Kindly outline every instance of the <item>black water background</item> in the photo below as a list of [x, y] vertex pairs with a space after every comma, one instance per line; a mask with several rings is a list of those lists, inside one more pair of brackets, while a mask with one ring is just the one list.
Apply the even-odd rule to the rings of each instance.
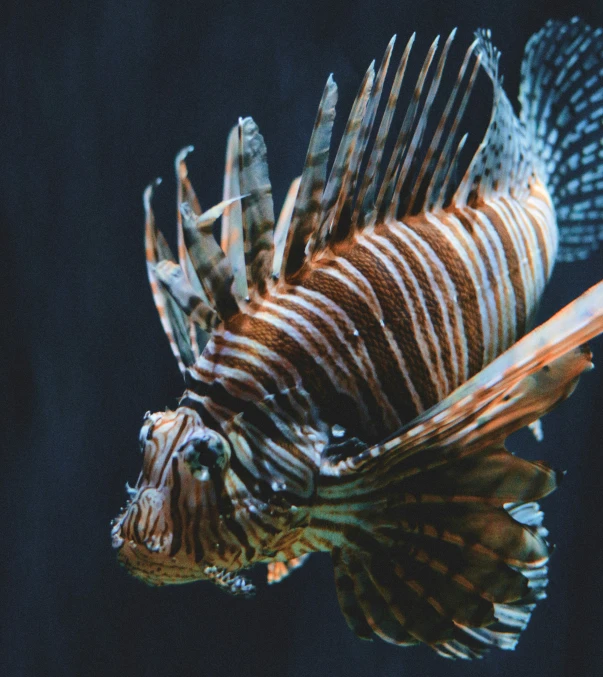
[[[603, 512], [603, 383], [599, 370], [587, 375], [571, 400], [545, 421], [545, 442], [539, 446], [525, 434], [514, 444], [527, 458], [542, 458], [570, 471], [559, 493], [544, 502], [552, 540], [559, 546], [551, 562], [549, 599], [539, 606], [515, 653], [498, 652], [473, 664], [445, 662], [426, 648], [402, 649], [355, 639], [338, 611], [329, 559], [319, 555], [282, 585], [262, 590], [254, 601], [232, 600], [206, 584], [155, 590], [136, 582], [117, 566], [109, 541], [109, 522], [124, 500], [123, 482], [136, 479], [140, 461], [136, 440], [143, 412], [174, 405], [182, 387], [147, 288], [142, 246], [141, 189], [159, 173], [165, 179], [157, 198], [158, 221], [169, 232], [174, 218], [173, 155], [187, 143], [198, 147], [190, 161], [191, 174], [204, 205], [220, 200], [225, 137], [239, 115], [253, 115], [267, 139], [275, 201], [280, 205], [291, 178], [299, 174], [322, 85], [332, 70], [340, 87], [340, 121], [371, 58], [379, 58], [393, 31], [404, 41], [416, 29], [423, 47], [432, 36], [457, 26], [465, 44], [475, 28], [489, 25], [501, 50], [507, 90], [515, 96], [523, 45], [548, 17], [566, 18], [578, 12], [595, 25], [603, 25], [602, 2], [491, 1], [417, 1], [246, 3], [118, 1], [3, 3], [0, 9], [0, 214], [1, 242], [0, 391], [2, 395], [2, 517], [0, 675], [176, 675], [233, 676], [380, 675], [597, 676], [603, 674], [602, 543], [600, 525]], [[602, 252], [583, 265], [558, 266], [540, 313], [545, 318], [603, 276]], [[594, 345], [602, 364], [603, 342]]]

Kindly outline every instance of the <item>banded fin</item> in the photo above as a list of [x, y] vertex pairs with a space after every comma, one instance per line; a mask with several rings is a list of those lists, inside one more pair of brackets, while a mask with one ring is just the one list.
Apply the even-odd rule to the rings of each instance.
[[151, 202], [153, 191], [159, 180], [147, 187], [143, 200], [146, 214], [145, 241], [148, 274], [154, 300], [164, 329], [183, 376], [200, 355], [212, 330], [222, 321], [239, 312], [238, 302], [233, 292], [233, 273], [228, 260], [215, 240], [212, 229], [214, 222], [236, 203], [240, 201], [240, 195], [228, 199], [203, 212], [189, 179], [185, 158], [194, 149], [190, 145], [177, 154], [175, 164], [177, 180], [178, 230], [178, 262], [177, 264], [164, 237], [156, 228]]
[[[229, 261], [214, 238], [212, 226], [228, 206], [229, 202], [222, 202], [203, 213], [188, 177], [188, 172], [185, 159], [190, 147], [180, 153], [176, 159], [176, 165], [178, 181], [179, 237], [181, 231], [185, 251], [180, 255], [181, 265], [190, 280], [198, 279], [209, 305], [214, 307], [220, 317], [224, 320], [239, 312], [239, 307], [236, 299], [232, 292], [234, 277]], [[189, 259], [195, 274], [190, 272]]]
[[194, 150], [194, 146], [187, 146], [180, 151], [176, 156], [174, 161], [177, 184], [177, 242], [178, 258], [179, 264], [183, 271], [186, 279], [193, 287], [205, 303], [209, 303], [209, 300], [203, 288], [195, 271], [185, 244], [184, 234], [181, 211], [183, 202], [188, 199], [194, 212], [199, 215], [202, 213], [202, 209], [188, 177], [188, 172], [185, 160], [189, 153]]
[[[455, 186], [453, 176], [466, 135], [459, 138], [459, 130], [481, 61], [487, 57], [488, 49], [477, 40], [466, 51], [455, 82], [445, 97], [440, 90], [456, 30], [452, 32], [439, 52], [439, 37], [432, 43], [424, 59], [387, 163], [384, 156], [386, 146], [391, 137], [392, 122], [414, 42], [414, 34], [405, 47], [383, 110], [378, 114], [386, 76], [392, 58], [394, 38], [389, 43], [377, 74], [372, 63], [365, 75], [353, 105], [326, 185], [326, 166], [336, 102], [336, 89], [331, 77], [324, 91], [308, 152], [281, 268], [285, 280], [291, 281], [310, 257], [318, 256], [332, 243], [351, 240], [356, 232], [385, 220], [401, 218], [405, 215], [446, 208], [451, 202]], [[425, 137], [431, 116], [438, 107], [441, 113], [432, 137]]]
[[269, 179], [266, 146], [256, 124], [250, 116], [239, 120], [239, 179], [241, 194], [247, 284], [249, 289], [261, 295], [265, 293], [272, 274], [272, 264], [274, 252], [273, 234], [274, 226], [274, 214], [271, 183]]
[[272, 272], [275, 279], [280, 275], [287, 239], [288, 232], [290, 227], [294, 208], [300, 185], [301, 177], [297, 177], [291, 184], [289, 188], [275, 228], [274, 239], [274, 255]]
[[410, 53], [415, 39], [414, 33], [407, 43], [395, 75], [394, 80], [380, 123], [379, 127], [361, 183], [352, 221], [361, 228], [368, 214], [373, 211], [375, 200], [375, 195], [377, 179], [383, 158], [384, 151], [399, 95], [400, 90], [406, 70]]
[[[397, 175], [391, 201], [387, 209], [387, 218], [396, 219], [399, 213], [409, 214], [417, 197], [417, 182], [422, 176], [417, 176], [413, 170], [420, 162], [419, 150], [422, 146], [425, 132], [432, 106], [439, 89], [448, 52], [456, 33], [456, 29], [451, 32], [441, 53], [422, 106], [413, 111], [408, 136], [404, 141], [403, 151], [398, 158], [396, 170]], [[417, 95], [419, 86], [422, 90], [430, 80], [426, 77], [431, 61], [431, 49], [425, 63], [427, 67], [422, 83], [417, 82], [417, 89], [413, 101]], [[438, 38], [432, 45], [434, 57], [438, 42]], [[410, 133], [416, 118], [416, 125], [411, 137]], [[392, 186], [394, 179], [392, 175]]]
[[[233, 271], [234, 279], [233, 289], [239, 301], [246, 299], [249, 295], [245, 262], [243, 221], [241, 201], [236, 199], [225, 210], [222, 216], [221, 227], [221, 248], [229, 260]], [[239, 176], [239, 129], [237, 125], [231, 129], [228, 137], [225, 164], [225, 171], [223, 189], [223, 201], [228, 201], [241, 195]]]
[[337, 87], [331, 74], [325, 86], [318, 110], [304, 166], [288, 232], [283, 256], [280, 276], [284, 279], [290, 279], [299, 271], [305, 260], [307, 243], [319, 224], [319, 212], [327, 175], [327, 165], [333, 125], [335, 117], [335, 107], [337, 100]]
[[603, 239], [603, 29], [593, 29], [578, 18], [574, 18], [570, 22], [548, 21], [542, 29], [531, 38], [526, 47], [522, 70], [522, 81], [520, 90], [521, 118], [532, 137], [541, 172], [554, 200], [560, 234], [559, 261], [583, 260], [598, 248]]
[[161, 323], [181, 372], [184, 375], [188, 366], [194, 362], [195, 358], [192, 348], [185, 315], [172, 298], [161, 285], [156, 273], [156, 268], [159, 262], [165, 260], [171, 261], [175, 265], [173, 256], [165, 239], [156, 229], [154, 213], [151, 205], [154, 189], [162, 181], [158, 178], [154, 183], [148, 186], [144, 192], [143, 201], [145, 212], [145, 248], [148, 276], [155, 305], [159, 315]]
[[[543, 463], [526, 461], [509, 453], [503, 446], [507, 435], [541, 417], [572, 392], [582, 371], [592, 368], [590, 352], [581, 345], [603, 331], [603, 281], [521, 340], [473, 378], [386, 441], [350, 458], [323, 458], [318, 487], [317, 522], [344, 534], [334, 554], [339, 599], [349, 624], [365, 639], [375, 634], [393, 643], [408, 643], [407, 639], [425, 642], [449, 658], [476, 658], [492, 646], [513, 650], [537, 601], [545, 596], [549, 550], [537, 500], [555, 490], [561, 476]], [[354, 507], [354, 520], [345, 517], [342, 501]]]
[[372, 62], [364, 77], [357, 96], [353, 104], [321, 201], [321, 215], [317, 230], [313, 235], [310, 248], [310, 255], [323, 250], [327, 240], [333, 231], [337, 232], [341, 228], [340, 219], [345, 205], [348, 221], [351, 214], [351, 198], [353, 194], [355, 179], [362, 154], [362, 136], [371, 123], [366, 118], [370, 117], [369, 108], [375, 77], [374, 62]]
[[[458, 140], [458, 132], [477, 74], [480, 58], [476, 53], [476, 43], [472, 44], [466, 52], [454, 84], [446, 97], [440, 91], [451, 47], [456, 34], [456, 29], [451, 32], [438, 56], [439, 37], [434, 40], [427, 52], [414, 86], [412, 95], [404, 113], [389, 160], [383, 170], [385, 146], [390, 137], [391, 126], [415, 37], [411, 36], [402, 55], [362, 178], [352, 185], [348, 198], [353, 203], [352, 231], [384, 220], [401, 218], [405, 215], [444, 208], [450, 204], [450, 189], [441, 190], [450, 178], [458, 156], [458, 150], [464, 143], [464, 137]], [[372, 128], [381, 90], [377, 86], [367, 105], [367, 127]], [[434, 134], [429, 138], [425, 136], [431, 116], [438, 107], [442, 110]], [[354, 175], [359, 174], [362, 157], [352, 159], [350, 171]], [[387, 68], [390, 52], [386, 52], [382, 68]]]
[[[183, 271], [185, 280], [190, 284], [204, 303], [209, 303], [209, 300], [198, 277], [186, 248], [182, 221], [181, 208], [185, 193], [190, 196], [196, 212], [200, 214], [202, 210], [189, 180], [186, 165], [184, 161], [188, 154], [194, 150], [194, 146], [187, 146], [177, 154], [174, 162], [177, 182], [177, 248], [179, 265]], [[189, 322], [189, 334], [191, 345], [195, 358], [199, 356], [208, 338], [208, 334], [198, 336], [198, 330]]]
[[309, 556], [309, 554], [305, 554], [285, 562], [278, 561], [270, 562], [267, 567], [267, 581], [269, 585], [275, 584], [280, 582], [290, 575], [294, 570], [302, 566]]
[[179, 307], [188, 317], [192, 321], [208, 333], [219, 324], [220, 320], [215, 310], [201, 300], [185, 277], [181, 267], [168, 259], [163, 259], [155, 266], [155, 273], [158, 279]]
[[[240, 312], [239, 304], [248, 300], [250, 290], [263, 295], [272, 279], [274, 215], [264, 140], [252, 118], [244, 118], [230, 133], [227, 146], [223, 201], [203, 212], [188, 176], [186, 158], [194, 147], [188, 145], [176, 155], [178, 264], [174, 260], [163, 236], [156, 233], [154, 218], [150, 206], [152, 186], [145, 191], [147, 262], [153, 295], [165, 331], [182, 372], [199, 357], [214, 326]], [[213, 235], [213, 225], [220, 216], [222, 220], [221, 248]]]

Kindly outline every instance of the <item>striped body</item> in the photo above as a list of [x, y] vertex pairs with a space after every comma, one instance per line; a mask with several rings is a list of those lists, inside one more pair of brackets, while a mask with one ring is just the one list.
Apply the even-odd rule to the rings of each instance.
[[[520, 338], [531, 325], [538, 301], [552, 270], [556, 249], [557, 233], [552, 202], [542, 184], [536, 183], [524, 204], [511, 198], [500, 198], [474, 208], [464, 207], [379, 225], [356, 236], [306, 267], [295, 285], [277, 284], [265, 298], [249, 305], [245, 314], [217, 330], [192, 370], [193, 377], [207, 385], [220, 384], [231, 395], [242, 400], [262, 398], [280, 388], [273, 376], [274, 371], [300, 379], [326, 422], [337, 423], [367, 443], [379, 440], [439, 401]], [[217, 411], [210, 396], [205, 402], [214, 416], [222, 420], [239, 412]]]
[[[316, 482], [322, 455], [334, 440], [328, 431], [335, 423], [367, 445], [381, 440], [448, 395], [516, 341], [528, 329], [553, 266], [557, 236], [553, 205], [544, 187], [536, 181], [526, 202], [503, 197], [475, 207], [458, 208], [377, 225], [303, 269], [297, 285], [274, 283], [263, 299], [249, 303], [245, 313], [215, 329], [202, 355], [188, 371], [188, 387], [180, 407], [190, 410], [171, 442], [145, 456], [149, 491], [153, 496], [157, 486], [173, 486], [176, 476], [180, 485], [168, 525], [172, 583], [191, 580], [187, 565], [191, 558], [233, 572], [257, 562], [291, 560], [309, 552], [337, 548], [341, 537], [316, 501]], [[231, 466], [222, 479], [231, 515], [226, 521], [216, 488], [203, 494], [199, 483], [168, 461], [197, 417], [209, 428], [223, 431], [232, 446]], [[295, 512], [275, 507], [273, 498], [280, 495], [297, 504]], [[146, 520], [148, 530], [134, 531], [136, 543], [144, 544], [152, 532], [153, 520]]]
[[[498, 72], [499, 55], [486, 31], [478, 31], [447, 96], [438, 96], [454, 31], [438, 54], [438, 38], [427, 51], [397, 134], [392, 134], [395, 112], [415, 36], [406, 45], [382, 110], [379, 105], [395, 42], [391, 40], [377, 73], [372, 63], [362, 82], [332, 166], [326, 172], [338, 90], [330, 76], [322, 96], [302, 175], [292, 185], [276, 225], [264, 141], [252, 118], [241, 119], [228, 138], [223, 201], [204, 213], [188, 178], [185, 149], [175, 158], [178, 187], [178, 260], [156, 227], [151, 207], [152, 185], [145, 192], [147, 269], [156, 308], [187, 387], [176, 411], [147, 415], [140, 434], [143, 470], [111, 532], [119, 560], [136, 576], [155, 585], [210, 579], [233, 594], [249, 594], [253, 588], [240, 572], [255, 563], [268, 563], [270, 582], [278, 581], [313, 551], [330, 551], [333, 557], [338, 598], [346, 621], [357, 635], [404, 645], [425, 642], [446, 657], [478, 658], [490, 646], [513, 649], [547, 583], [548, 546], [537, 501], [557, 488], [558, 474], [544, 463], [525, 461], [504, 449], [506, 435], [538, 419], [571, 393], [581, 372], [591, 367], [589, 352], [576, 347], [603, 329], [600, 285], [541, 328], [531, 331], [538, 304], [557, 258], [579, 258], [596, 247], [603, 168], [594, 151], [603, 95], [599, 75], [603, 33], [573, 20], [567, 24], [550, 23], [530, 41], [524, 62], [519, 119], [505, 93]], [[465, 140], [459, 130], [480, 66], [493, 84], [493, 110], [486, 133], [460, 181], [455, 180]], [[442, 112], [431, 139], [425, 136], [434, 101]], [[221, 246], [213, 236], [213, 222], [222, 217]], [[591, 222], [583, 232], [574, 223], [586, 215]]]

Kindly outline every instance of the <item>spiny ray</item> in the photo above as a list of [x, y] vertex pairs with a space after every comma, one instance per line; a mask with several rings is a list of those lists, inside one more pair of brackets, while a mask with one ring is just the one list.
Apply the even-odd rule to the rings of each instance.
[[278, 277], [280, 273], [287, 240], [287, 236], [290, 228], [293, 212], [301, 181], [301, 177], [297, 177], [291, 184], [289, 188], [275, 228], [274, 237], [274, 251], [273, 266], [272, 270], [273, 276]]
[[306, 244], [317, 225], [321, 207], [321, 200], [325, 184], [328, 157], [337, 99], [337, 87], [331, 75], [328, 79], [321, 99], [308, 150], [286, 243], [281, 272], [282, 279], [287, 279], [295, 275], [304, 263]]
[[[249, 294], [245, 265], [243, 224], [242, 209], [240, 200], [235, 200], [224, 211], [221, 222], [221, 248], [228, 258], [232, 267], [234, 278], [233, 290], [239, 301], [246, 299]], [[231, 129], [228, 137], [226, 154], [223, 190], [223, 201], [229, 201], [241, 195], [241, 191], [239, 175], [239, 130], [237, 125]]]
[[321, 204], [321, 217], [318, 229], [314, 235], [311, 250], [317, 252], [324, 248], [327, 239], [332, 229], [337, 229], [344, 203], [351, 202], [351, 194], [353, 190], [351, 183], [354, 177], [354, 156], [362, 129], [362, 125], [370, 98], [375, 76], [373, 61], [365, 75], [354, 103], [330, 173], [328, 182], [323, 193]]
[[421, 70], [416, 82], [411, 101], [408, 106], [386, 171], [380, 188], [375, 207], [376, 216], [377, 220], [382, 220], [388, 212], [392, 200], [396, 177], [407, 149], [410, 137], [419, 108], [421, 96], [428, 72], [435, 54], [439, 41], [439, 35], [433, 42], [426, 56]]
[[192, 287], [185, 278], [182, 268], [169, 259], [160, 260], [155, 269], [155, 273], [158, 279], [181, 309], [189, 318], [193, 322], [200, 326], [205, 332], [209, 332], [219, 324], [220, 320], [215, 310], [201, 300]]
[[239, 180], [242, 197], [242, 211], [247, 279], [248, 287], [261, 295], [265, 294], [267, 283], [270, 277], [274, 252], [273, 236], [274, 224], [274, 214], [271, 185], [269, 180], [266, 148], [264, 140], [252, 118], [239, 119], [238, 131], [239, 135]]
[[381, 165], [383, 160], [385, 146], [396, 107], [400, 90], [406, 70], [409, 56], [416, 34], [413, 33], [406, 46], [400, 61], [382, 118], [377, 135], [362, 181], [358, 196], [353, 222], [362, 225], [366, 219], [367, 214], [371, 212], [374, 206], [375, 193]]
[[170, 296], [165, 293], [158, 280], [155, 270], [159, 261], [167, 259], [174, 260], [165, 239], [156, 230], [155, 219], [151, 204], [154, 188], [162, 181], [158, 178], [154, 183], [148, 186], [144, 193], [143, 200], [146, 218], [145, 223], [145, 247], [147, 266], [147, 272], [154, 300], [160, 319], [161, 323], [181, 372], [185, 373], [187, 367], [193, 363], [195, 358], [190, 343], [185, 316]]
[[[434, 100], [438, 92], [449, 49], [456, 34], [455, 28], [449, 36], [445, 44], [439, 59], [434, 76], [427, 93], [425, 101], [421, 110], [417, 125], [407, 150], [405, 159], [400, 169], [391, 205], [388, 213], [390, 218], [395, 218], [401, 205], [404, 213], [410, 213], [411, 206], [406, 203], [401, 203], [402, 189], [409, 175], [412, 165], [420, 159], [418, 154]], [[417, 186], [409, 188], [407, 193], [411, 200], [415, 197], [413, 193]]]
[[[180, 213], [183, 227], [183, 238], [186, 249], [184, 260], [189, 257], [197, 277], [202, 286], [209, 305], [213, 306], [223, 321], [239, 311], [239, 307], [231, 289], [234, 278], [230, 264], [213, 236], [212, 225], [228, 206], [234, 202], [237, 198], [219, 204], [202, 214], [196, 196], [188, 178], [188, 172], [184, 159], [186, 155], [178, 156], [179, 194]], [[185, 271], [186, 267], [181, 265]]]

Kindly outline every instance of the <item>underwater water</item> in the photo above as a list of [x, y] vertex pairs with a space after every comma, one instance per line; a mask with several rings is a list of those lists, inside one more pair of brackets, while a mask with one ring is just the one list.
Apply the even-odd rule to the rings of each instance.
[[[137, 437], [144, 411], [174, 407], [183, 385], [148, 291], [143, 248], [142, 190], [154, 177], [164, 176], [154, 202], [159, 226], [167, 234], [175, 233], [173, 158], [189, 142], [197, 148], [189, 158], [190, 174], [204, 207], [220, 200], [226, 136], [239, 116], [252, 115], [266, 139], [275, 203], [280, 206], [291, 180], [300, 173], [322, 88], [330, 71], [339, 85], [337, 136], [369, 61], [381, 56], [392, 33], [399, 35], [398, 51], [415, 29], [422, 49], [438, 34], [459, 26], [458, 43], [465, 46], [477, 27], [492, 27], [509, 96], [516, 99], [524, 43], [548, 19], [579, 15], [594, 26], [603, 26], [603, 3], [584, 0], [568, 3], [533, 0], [500, 2], [464, 0], [281, 3], [106, 1], [97, 3], [3, 2], [0, 26], [1, 159], [0, 222], [3, 243], [0, 378], [4, 422], [2, 480], [3, 530], [0, 651], [0, 675], [252, 676], [373, 675], [597, 676], [603, 674], [603, 596], [601, 519], [603, 515], [603, 339], [592, 342], [596, 370], [584, 375], [575, 394], [543, 421], [545, 440], [540, 444], [524, 431], [511, 440], [511, 448], [528, 459], [541, 459], [569, 472], [559, 490], [541, 502], [556, 550], [551, 559], [548, 598], [539, 604], [514, 653], [495, 650], [481, 662], [446, 661], [426, 647], [401, 648], [358, 640], [348, 628], [338, 607], [329, 556], [317, 555], [278, 586], [266, 587], [260, 569], [252, 575], [260, 590], [253, 600], [230, 598], [208, 583], [151, 589], [125, 574], [111, 548], [109, 521], [125, 501], [124, 480], [135, 481], [140, 466]], [[602, 249], [584, 263], [558, 265], [541, 304], [540, 319], [546, 318], [603, 277]], [[473, 96], [467, 119], [477, 119], [474, 142], [480, 139], [491, 101], [488, 88]]]

